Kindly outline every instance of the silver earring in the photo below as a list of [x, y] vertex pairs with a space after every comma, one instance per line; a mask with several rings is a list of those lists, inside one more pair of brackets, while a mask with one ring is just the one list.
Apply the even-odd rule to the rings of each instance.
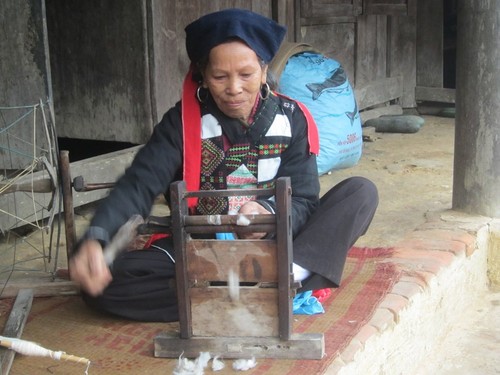
[[204, 98], [202, 99], [200, 94], [203, 88], [201, 84], [197, 89], [196, 92], [196, 96], [198, 100], [200, 103], [204, 103], [208, 96], [208, 92], [205, 92]]
[[266, 82], [267, 83], [263, 84], [259, 93], [261, 99], [264, 100], [268, 99], [269, 96], [271, 91], [269, 84]]

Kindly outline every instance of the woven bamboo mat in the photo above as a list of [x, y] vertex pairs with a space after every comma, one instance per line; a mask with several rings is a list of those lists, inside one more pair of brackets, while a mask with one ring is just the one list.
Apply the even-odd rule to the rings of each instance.
[[[51, 350], [62, 350], [69, 354], [89, 358], [93, 364], [89, 370], [89, 375], [164, 374], [172, 374], [178, 360], [153, 357], [153, 338], [161, 331], [178, 331], [178, 324], [132, 322], [102, 315], [88, 309], [78, 297], [72, 296], [61, 297], [35, 298], [22, 338], [26, 340], [34, 341]], [[265, 375], [320, 374], [326, 370], [338, 353], [348, 345], [351, 339], [370, 318], [381, 299], [389, 292], [399, 276], [397, 268], [390, 262], [380, 262], [390, 256], [390, 249], [352, 248], [349, 253], [341, 287], [333, 290], [331, 295], [323, 304], [325, 308], [324, 314], [310, 316], [294, 315], [294, 332], [325, 333], [326, 356], [321, 360], [285, 360], [259, 359], [255, 368], [245, 373], [254, 375], [259, 374]], [[31, 357], [16, 355], [10, 374], [15, 375], [60, 374], [85, 374], [85, 365], [58, 361], [47, 358]], [[3, 326], [9, 314], [13, 301], [4, 298], [0, 303], [0, 322]], [[232, 361], [227, 359], [225, 369], [216, 373], [222, 375], [236, 373], [232, 368]], [[206, 368], [205, 374], [213, 373], [211, 369]]]

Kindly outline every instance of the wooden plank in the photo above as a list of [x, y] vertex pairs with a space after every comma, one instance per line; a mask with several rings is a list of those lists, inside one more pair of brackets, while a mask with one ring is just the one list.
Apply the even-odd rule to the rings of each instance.
[[361, 9], [359, 0], [344, 1], [340, 2], [337, 0], [301, 0], [301, 13], [303, 18], [328, 17], [348, 16], [353, 17], [361, 13]]
[[287, 31], [286, 40], [292, 43], [295, 39], [295, 11], [294, 13], [295, 0], [272, 0], [272, 18], [280, 24], [287, 27]]
[[226, 337], [249, 337], [278, 336], [279, 323], [278, 304], [278, 293], [276, 288], [239, 287], [239, 300], [233, 302], [229, 295], [228, 286], [225, 287], [193, 288], [189, 290], [192, 315], [192, 327], [193, 337], [217, 337], [222, 340]]
[[357, 18], [353, 16], [345, 16], [329, 17], [325, 16], [325, 17], [318, 16], [313, 18], [301, 18], [301, 26], [311, 26], [326, 25], [346, 23], [356, 23]]
[[[251, 226], [254, 224], [270, 224], [271, 227], [275, 227], [275, 216], [270, 214], [252, 214], [248, 215], [242, 214], [230, 215], [218, 214], [216, 215], [191, 215], [184, 218], [184, 222], [186, 226], [208, 226], [214, 229], [210, 232], [221, 232], [218, 229], [219, 225], [242, 226]], [[218, 191], [212, 190], [207, 190], [199, 193], [199, 197], [213, 197], [222, 196], [221, 192], [218, 194], [213, 194]], [[224, 196], [241, 196], [242, 191], [238, 189], [229, 189], [224, 191]], [[245, 189], [245, 194], [262, 196], [258, 191], [264, 189]], [[194, 196], [188, 193], [187, 192], [186, 197]], [[255, 194], [251, 192], [255, 190]]]
[[443, 88], [443, 2], [432, 0], [419, 0], [417, 11], [417, 23], [416, 46], [417, 53], [416, 58], [416, 86]]
[[184, 357], [191, 358], [198, 357], [200, 352], [206, 351], [219, 354], [221, 357], [230, 359], [249, 358], [304, 359], [318, 360], [323, 358], [325, 354], [324, 334], [293, 334], [289, 340], [283, 340], [273, 337], [226, 337], [222, 339], [215, 337], [198, 337], [187, 340], [180, 339], [176, 333], [169, 332], [165, 332], [158, 335], [154, 341], [154, 357], [178, 358], [182, 353]]
[[69, 153], [66, 149], [60, 152], [59, 164], [60, 172], [60, 185], [63, 197], [64, 226], [64, 230], [66, 242], [66, 252], [67, 256], [66, 259], [69, 260], [75, 247], [76, 239], [76, 230], [74, 216], [74, 211], [71, 176], [70, 170]]
[[403, 93], [403, 86], [402, 77], [399, 76], [395, 77], [391, 77], [370, 82], [355, 88], [355, 94], [359, 110], [362, 110], [383, 103], [400, 98]]
[[292, 302], [295, 295], [295, 290], [291, 290], [291, 283], [293, 279], [292, 268], [293, 257], [292, 248], [293, 248], [292, 241], [293, 236], [291, 224], [292, 220], [291, 198], [292, 192], [290, 178], [279, 178], [276, 182], [276, 211], [277, 221], [276, 242], [277, 250], [276, 259], [280, 259], [277, 265], [278, 275], [278, 286], [279, 290], [278, 299], [279, 331], [279, 337], [284, 340], [289, 340], [292, 333], [292, 319], [293, 311]]
[[[30, 289], [21, 289], [19, 292], [6, 323], [2, 336], [13, 338], [20, 338], [27, 320], [32, 305], [33, 297], [33, 291]], [[0, 348], [0, 368], [2, 375], [7, 375], [10, 371], [14, 359], [15, 353], [12, 349]]]
[[383, 105], [385, 106], [378, 107], [373, 109], [360, 112], [361, 121], [364, 123], [369, 120], [375, 118], [385, 115], [399, 115], [403, 114], [403, 108], [399, 105]]
[[419, 115], [443, 116], [456, 118], [455, 117], [456, 114], [451, 111], [455, 109], [452, 105], [448, 106], [441, 103], [436, 103], [422, 102], [418, 104], [417, 110]]
[[175, 253], [175, 264], [178, 304], [180, 333], [180, 338], [185, 339], [189, 339], [192, 335], [191, 307], [189, 295], [189, 290], [187, 270], [187, 253], [185, 248], [187, 241], [187, 235], [182, 226], [182, 217], [188, 215], [188, 207], [187, 202], [183, 197], [187, 189], [185, 181], [176, 181], [171, 186], [170, 192], [171, 198], [172, 226], [173, 238]]
[[241, 282], [277, 282], [276, 246], [273, 240], [242, 240], [228, 241], [206, 240], [191, 240], [186, 244], [188, 279], [192, 282], [201, 283], [215, 281], [228, 281], [228, 273], [231, 269], [239, 275]]
[[246, 8], [252, 11], [263, 15], [270, 18], [273, 18], [272, 3], [272, 1], [261, 1], [243, 0], [239, 0], [240, 3], [235, 3], [232, 7]]
[[364, 10], [364, 14], [375, 15], [382, 15], [403, 16], [408, 16], [408, 8], [406, 4], [392, 4], [394, 5], [386, 4], [373, 4], [369, 6], [366, 6]]
[[455, 89], [446, 88], [426, 87], [417, 86], [415, 89], [415, 94], [416, 100], [423, 101], [435, 102], [450, 103], [455, 103]]
[[84, 139], [130, 142], [136, 144], [143, 143], [148, 139], [154, 125], [152, 113], [147, 34], [145, 1], [138, 1], [119, 3], [103, 1], [94, 2], [77, 2], [73, 4], [66, 2], [47, 2], [47, 15], [52, 66], [58, 66], [52, 73], [56, 122], [64, 125], [58, 127], [58, 135], [62, 137]]
[[79, 294], [79, 288], [74, 282], [67, 280], [59, 280], [61, 279], [51, 280], [51, 276], [42, 276], [38, 278], [34, 277], [24, 278], [20, 280], [10, 281], [9, 282], [2, 291], [1, 298], [11, 298], [16, 296], [22, 289], [31, 289], [35, 297], [45, 297], [63, 295], [75, 295]]
[[323, 54], [336, 60], [342, 65], [351, 83], [354, 77], [354, 60], [356, 24], [352, 22], [349, 23], [337, 23], [325, 25], [311, 26], [302, 26], [304, 38], [298, 42], [308, 43]]
[[357, 27], [356, 60], [355, 80], [353, 84], [358, 85], [362, 85], [371, 81], [385, 78], [387, 74], [387, 16], [373, 15], [366, 16], [364, 15], [358, 17]]
[[408, 0], [364, 0], [364, 6], [363, 13], [367, 15], [383, 15], [404, 16], [408, 15]]
[[[93, 183], [101, 183], [114, 182], [124, 173], [126, 168], [130, 165], [137, 152], [142, 146], [135, 146], [130, 148], [125, 149], [74, 162], [70, 164], [71, 172], [71, 179], [77, 176], [83, 176], [86, 182]], [[85, 204], [98, 200], [104, 197], [109, 193], [109, 189], [98, 190], [80, 193], [73, 191], [73, 202], [75, 208]]]
[[301, 42], [303, 38], [302, 35], [302, 17], [300, 9], [301, 7], [300, 2], [301, 4], [301, 0], [294, 0], [294, 38], [291, 42]]
[[388, 17], [389, 24], [388, 41], [388, 76], [399, 76], [403, 77], [403, 94], [400, 99], [400, 104], [405, 108], [414, 108], [416, 105], [415, 97], [416, 75], [416, 49], [415, 45], [416, 35], [416, 16], [401, 16], [397, 17]]

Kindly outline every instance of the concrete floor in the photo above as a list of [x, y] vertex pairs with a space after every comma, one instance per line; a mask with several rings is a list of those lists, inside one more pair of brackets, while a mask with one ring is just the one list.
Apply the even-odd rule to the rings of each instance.
[[418, 368], [414, 375], [438, 374], [443, 375], [479, 375], [500, 374], [500, 289], [496, 288], [486, 292], [478, 298], [478, 304], [472, 308], [466, 311], [459, 312], [461, 316], [458, 323], [437, 346], [433, 354], [422, 363]]

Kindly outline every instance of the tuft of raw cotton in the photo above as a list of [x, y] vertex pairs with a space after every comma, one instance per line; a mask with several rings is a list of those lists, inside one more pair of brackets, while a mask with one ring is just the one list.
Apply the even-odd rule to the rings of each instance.
[[250, 224], [250, 220], [247, 216], [240, 214], [239, 214], [237, 218], [236, 224], [239, 226], [249, 226]]
[[176, 367], [173, 372], [173, 375], [204, 375], [204, 368], [207, 367], [209, 361], [211, 356], [209, 352], [201, 352], [198, 358], [194, 360], [190, 360], [182, 357], [182, 353], [179, 357], [178, 363]]
[[233, 369], [237, 371], [246, 371], [253, 368], [258, 364], [253, 356], [251, 359], [239, 359], [233, 362]]
[[225, 366], [224, 362], [218, 359], [218, 356], [215, 356], [213, 359], [212, 366], [212, 370], [215, 371], [213, 372], [222, 370]]

